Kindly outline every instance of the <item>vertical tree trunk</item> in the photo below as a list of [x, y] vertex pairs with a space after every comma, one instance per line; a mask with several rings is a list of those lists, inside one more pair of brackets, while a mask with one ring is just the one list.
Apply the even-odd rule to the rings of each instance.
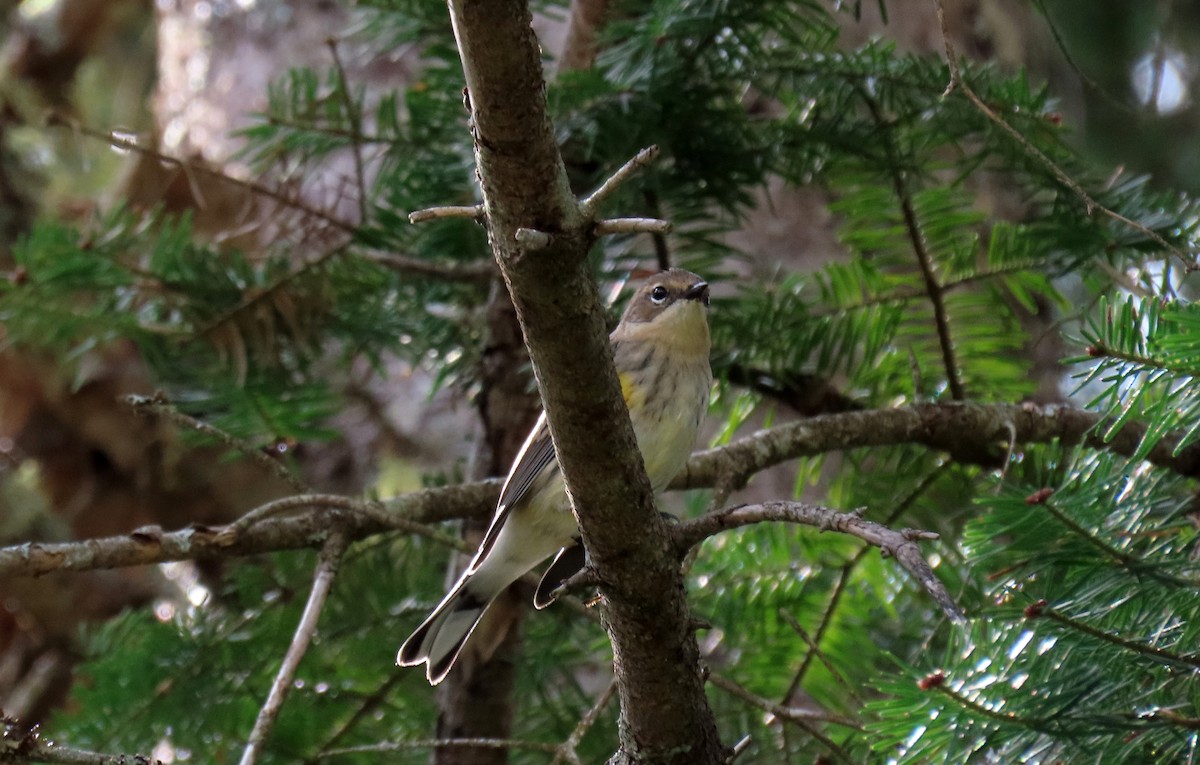
[[[438, 738], [511, 738], [514, 709], [515, 659], [521, 647], [520, 625], [531, 597], [528, 586], [518, 581], [494, 603], [472, 637], [460, 661], [439, 688]], [[485, 437], [476, 466], [476, 478], [506, 474], [537, 416], [538, 406], [520, 328], [508, 292], [501, 283], [494, 284], [487, 311], [489, 337], [482, 355], [482, 389], [477, 400]], [[505, 749], [451, 747], [436, 750], [433, 760], [437, 765], [503, 765], [508, 759]], [[478, 542], [487, 522], [468, 525], [467, 537]]]

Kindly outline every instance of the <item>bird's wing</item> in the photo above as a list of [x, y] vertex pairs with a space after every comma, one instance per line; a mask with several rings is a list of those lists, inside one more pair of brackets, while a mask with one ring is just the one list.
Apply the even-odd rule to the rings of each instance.
[[496, 512], [469, 570], [474, 571], [486, 557], [513, 508], [526, 496], [538, 477], [555, 460], [555, 453], [544, 411], [538, 419], [518, 454], [502, 488]]

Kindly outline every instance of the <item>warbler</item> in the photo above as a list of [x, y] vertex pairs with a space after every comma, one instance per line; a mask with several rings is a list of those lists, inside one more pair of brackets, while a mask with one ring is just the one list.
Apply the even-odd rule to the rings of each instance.
[[[448, 594], [400, 648], [396, 662], [403, 667], [426, 663], [427, 680], [434, 686], [444, 679], [491, 602], [512, 583], [557, 551], [558, 555], [543, 576], [534, 596], [534, 606], [541, 610], [552, 602], [557, 588], [586, 564], [577, 522], [572, 514], [546, 420], [543, 412], [521, 448], [503, 486], [495, 514], [474, 558]], [[675, 267], [651, 277], [636, 291], [609, 340], [623, 395], [653, 492], [660, 493], [683, 467], [689, 457], [706, 410], [711, 384], [708, 284], [697, 275]]]

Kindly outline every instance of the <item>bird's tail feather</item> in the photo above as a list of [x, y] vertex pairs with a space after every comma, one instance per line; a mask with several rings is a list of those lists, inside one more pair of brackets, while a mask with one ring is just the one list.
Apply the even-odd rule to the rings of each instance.
[[482, 597], [470, 587], [471, 581], [467, 579], [449, 595], [442, 602], [402, 645], [397, 656], [397, 665], [410, 666], [427, 662], [427, 679], [434, 685], [440, 683], [452, 667], [468, 638], [495, 596]]

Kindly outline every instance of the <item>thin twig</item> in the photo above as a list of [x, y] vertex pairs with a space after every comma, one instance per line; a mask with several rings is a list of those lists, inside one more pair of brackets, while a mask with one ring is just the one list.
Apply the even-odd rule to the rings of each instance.
[[412, 274], [472, 282], [486, 283], [500, 276], [494, 261], [489, 259], [470, 262], [456, 262], [443, 260], [433, 261], [391, 253], [376, 252], [372, 251], [360, 255], [365, 259], [404, 274]]
[[434, 220], [456, 218], [467, 218], [480, 222], [484, 221], [485, 211], [482, 204], [468, 206], [439, 206], [411, 212], [408, 217], [410, 224], [417, 224]]
[[260, 289], [249, 291], [247, 296], [237, 305], [227, 310], [193, 332], [194, 337], [204, 337], [260, 303], [272, 297], [282, 289], [300, 277], [322, 266], [331, 260], [347, 252], [351, 246], [351, 242], [347, 241], [329, 249], [313, 258], [301, 263], [276, 279], [268, 285]]
[[1155, 231], [1099, 203], [1076, 181], [1063, 169], [997, 113], [975, 92], [962, 76], [956, 51], [950, 35], [945, 13], [943, 0], [934, 0], [950, 75], [950, 81], [944, 95], [948, 96], [955, 90], [960, 90], [979, 111], [1013, 139], [1028, 154], [1045, 166], [1056, 178], [1082, 201], [1089, 216], [1096, 211], [1144, 235], [1179, 259], [1188, 272], [1195, 270], [1199, 267], [1184, 253]]
[[709, 537], [733, 528], [765, 522], [788, 522], [814, 526], [823, 530], [832, 530], [858, 537], [896, 559], [917, 581], [952, 620], [965, 623], [966, 617], [923, 557], [917, 542], [939, 538], [932, 532], [910, 529], [895, 530], [865, 519], [858, 513], [843, 513], [824, 507], [793, 501], [773, 501], [752, 505], [747, 505], [707, 514], [694, 520], [684, 522], [672, 529], [677, 547], [682, 553]]
[[708, 681], [717, 687], [747, 703], [780, 719], [792, 722], [819, 723], [828, 723], [863, 731], [861, 723], [848, 717], [816, 710], [778, 704], [747, 689], [736, 682], [717, 673], [709, 673]]
[[122, 397], [122, 401], [131, 407], [138, 414], [164, 417], [181, 427], [197, 431], [220, 442], [251, 459], [254, 463], [287, 483], [298, 492], [308, 493], [312, 490], [282, 463], [252, 444], [221, 429], [183, 413], [168, 401], [158, 396], [150, 397], [135, 395]]
[[900, 165], [899, 151], [891, 125], [885, 120], [875, 100], [864, 90], [859, 90], [877, 124], [886, 133], [883, 141], [895, 193], [899, 201], [906, 230], [925, 285], [925, 292], [932, 306], [937, 334], [950, 392], [953, 400], [964, 400], [966, 395], [957, 358], [944, 296], [944, 289], [937, 276], [932, 255], [929, 251], [928, 244], [915, 212], [904, 171]]
[[620, 234], [645, 233], [652, 233], [662, 235], [668, 234], [672, 229], [672, 224], [668, 221], [652, 218], [617, 218], [597, 221], [593, 229], [594, 236], [602, 236]]
[[285, 655], [266, 700], [258, 715], [240, 760], [240, 765], [255, 765], [260, 755], [294, 678], [296, 670], [315, 632], [320, 615], [350, 538], [344, 529], [335, 528], [320, 552], [314, 576], [313, 586], [291, 643]]
[[[789, 611], [781, 608], [778, 612], [779, 616], [793, 629], [809, 649], [809, 656], [815, 656], [829, 672], [837, 684], [843, 688], [850, 699], [861, 706], [863, 702], [861, 698], [838, 668], [831, 661], [820, 648], [818, 643]], [[863, 548], [858, 554], [863, 554], [870, 548]]]
[[1111, 633], [1069, 616], [1057, 610], [1045, 606], [1040, 603], [1025, 609], [1029, 618], [1045, 618], [1070, 629], [1090, 636], [1097, 639], [1164, 662], [1196, 668], [1200, 668], [1200, 653], [1183, 654]]
[[417, 749], [435, 749], [455, 747], [497, 749], [517, 749], [555, 753], [559, 745], [540, 742], [512, 739], [474, 738], [446, 738], [444, 739], [422, 739], [388, 742], [335, 749], [321, 753], [318, 761], [339, 756], [372, 753], [387, 753]]
[[325, 756], [327, 751], [352, 731], [363, 720], [383, 704], [392, 690], [405, 678], [413, 676], [409, 673], [392, 672], [388, 673], [383, 683], [374, 691], [365, 697], [346, 721], [340, 725], [330, 738], [320, 748], [318, 754], [305, 760], [305, 765], [313, 765]]
[[601, 713], [614, 696], [617, 689], [617, 683], [614, 677], [591, 707], [580, 720], [566, 741], [559, 746], [551, 765], [558, 765], [565, 760], [574, 763], [581, 763], [577, 753], [577, 749], [582, 739], [595, 723]]
[[599, 205], [615, 192], [619, 186], [637, 172], [651, 164], [659, 156], [659, 150], [657, 146], [651, 146], [641, 150], [605, 181], [594, 192], [583, 199], [580, 204], [581, 215], [586, 219], [594, 218]]
[[[842, 568], [821, 619], [813, 634], [814, 645], [819, 646], [832, 622], [833, 617], [855, 569], [872, 548], [864, 547], [857, 552]], [[944, 463], [924, 477], [895, 507], [883, 520], [883, 524], [889, 526], [908, 510], [942, 475], [950, 469], [952, 463]], [[813, 650], [806, 654], [783, 697], [785, 699], [790, 698], [800, 687], [807, 672], [815, 657]]]
[[361, 140], [362, 126], [361, 115], [350, 94], [349, 83], [346, 72], [338, 52], [338, 42], [336, 38], [331, 37], [326, 40], [338, 76], [339, 88], [350, 126], [350, 137], [358, 191], [359, 223], [365, 223], [368, 217], [367, 208], [367, 193]]
[[177, 167], [187, 173], [197, 173], [245, 189], [253, 194], [267, 198], [320, 220], [346, 233], [354, 233], [356, 225], [330, 213], [311, 206], [289, 195], [284, 191], [253, 181], [233, 177], [220, 170], [184, 160], [141, 145], [135, 141], [85, 126], [57, 112], [51, 112], [45, 119], [47, 127], [59, 126], [68, 128], [80, 135], [102, 141], [115, 148], [152, 158], [159, 162]]

